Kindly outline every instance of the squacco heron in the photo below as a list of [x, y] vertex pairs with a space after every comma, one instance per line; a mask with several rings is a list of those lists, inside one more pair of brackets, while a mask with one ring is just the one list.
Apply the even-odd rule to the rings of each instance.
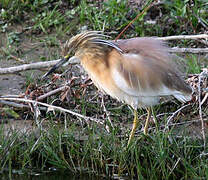
[[[95, 85], [99, 89], [112, 97], [129, 105], [134, 109], [134, 117], [133, 124], [128, 144], [130, 144], [138, 125], [138, 119], [137, 108], [145, 108], [147, 111], [147, 117], [144, 128], [144, 134], [146, 135], [148, 131], [148, 126], [151, 115], [151, 107], [159, 103], [160, 97], [167, 96], [173, 96], [181, 102], [191, 101], [192, 90], [190, 86], [183, 80], [176, 69], [172, 65], [170, 56], [166, 45], [165, 47], [162, 42], [153, 38], [135, 38], [124, 40], [118, 40], [117, 42], [106, 40], [104, 40], [105, 35], [94, 31], [86, 31], [88, 32], [81, 33], [73, 37], [68, 41], [66, 42], [65, 47], [68, 52], [66, 56], [47, 73], [43, 76], [47, 76], [60, 66], [74, 58], [79, 59], [83, 67], [87, 72]], [[70, 57], [73, 52], [74, 56], [70, 58]]]

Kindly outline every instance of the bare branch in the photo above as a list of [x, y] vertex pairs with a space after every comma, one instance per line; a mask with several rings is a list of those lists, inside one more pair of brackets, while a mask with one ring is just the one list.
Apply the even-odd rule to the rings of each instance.
[[[33, 63], [29, 64], [25, 64], [18, 66], [11, 67], [5, 68], [0, 68], [0, 74], [10, 74], [19, 72], [29, 70], [39, 69], [44, 68], [48, 68], [53, 66], [58, 63], [61, 59], [57, 59], [59, 60], [54, 60], [42, 62]], [[75, 58], [73, 59], [71, 59], [73, 60], [66, 63], [68, 64], [76, 64], [80, 61], [79, 60]]]
[[86, 120], [90, 120], [95, 122], [98, 123], [102, 124], [104, 123], [103, 120], [90, 117], [85, 116], [78, 113], [74, 112], [70, 110], [65, 109], [61, 107], [56, 106], [47, 104], [48, 103], [44, 103], [33, 100], [22, 98], [13, 98], [1, 97], [0, 95], [0, 100], [16, 101], [30, 103], [38, 103], [36, 104], [48, 107], [48, 110], [57, 110], [59, 111], [68, 113], [81, 118]]
[[61, 87], [51, 91], [38, 97], [37, 100], [40, 101], [41, 101], [47, 97], [48, 97], [59, 92], [64, 90], [70, 86], [65, 85]]
[[[107, 110], [104, 103], [104, 97], [102, 96], [101, 106], [103, 106], [104, 112], [105, 112], [109, 122], [112, 128], [114, 129], [114, 127], [110, 117], [110, 114]], [[108, 132], [109, 134], [110, 130], [109, 132], [109, 127], [110, 126], [106, 125], [106, 129]]]
[[185, 105], [180, 108], [173, 113], [167, 120], [167, 122], [165, 126], [165, 130], [168, 129], [168, 125], [172, 119], [173, 119], [176, 114], [185, 108], [185, 107], [190, 106], [190, 104], [186, 104], [188, 105]]
[[[23, 109], [24, 108], [31, 109], [31, 107], [27, 105], [23, 104], [21, 104], [13, 102], [2, 100], [0, 100], [0, 104], [2, 104], [10, 106], [17, 108]], [[47, 108], [45, 107], [40, 107], [39, 109], [43, 111], [47, 111]]]
[[207, 73], [205, 68], [204, 71], [200, 73], [199, 78], [198, 85], [198, 89], [199, 97], [198, 95], [199, 107], [199, 115], [201, 122], [201, 131], [204, 143], [204, 151], [206, 147], [206, 143], [205, 130], [204, 123], [202, 115], [202, 110], [201, 105], [202, 107], [201, 96], [201, 79], [204, 75], [205, 77], [205, 74], [208, 74], [208, 71]]
[[191, 39], [195, 40], [196, 39], [205, 39], [203, 38], [208, 39], [208, 34], [200, 34], [198, 35], [183, 35], [173, 36], [161, 37], [157, 37], [157, 39], [162, 40], [166, 40], [164, 41], [171, 40], [178, 40]]
[[204, 97], [202, 101], [201, 102], [201, 107], [207, 99], [208, 97], [208, 92], [207, 92]]
[[38, 63], [25, 64], [17, 66], [5, 68], [0, 68], [0, 74], [9, 74], [16, 73], [21, 71], [30, 70], [45, 68], [47, 68], [52, 66], [59, 62], [61, 60], [53, 60], [53, 61], [37, 62]]
[[0, 104], [2, 104], [12, 106], [18, 108], [30, 108], [28, 105], [20, 104], [13, 102], [2, 100], [0, 100]]
[[208, 53], [208, 48], [184, 48], [172, 47], [174, 48], [170, 48], [169, 52], [176, 53], [176, 52], [179, 53], [196, 53], [194, 54], [199, 53]]

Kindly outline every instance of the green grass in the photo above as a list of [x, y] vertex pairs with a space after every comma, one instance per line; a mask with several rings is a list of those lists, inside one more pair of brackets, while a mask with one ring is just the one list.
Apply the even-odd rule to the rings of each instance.
[[[204, 149], [200, 140], [190, 138], [185, 136], [177, 137], [171, 134], [171, 131], [166, 133], [158, 132], [152, 134], [148, 137], [144, 137], [141, 133], [140, 137], [135, 138], [131, 146], [127, 149], [127, 138], [119, 138], [115, 132], [108, 134], [103, 130], [94, 132], [97, 127], [95, 123], [92, 128], [83, 128], [78, 135], [77, 129], [74, 125], [70, 126], [65, 130], [60, 131], [61, 127], [55, 126], [47, 131], [43, 130], [39, 135], [31, 134], [29, 137], [14, 131], [10, 131], [6, 137], [1, 129], [0, 134], [0, 154], [1, 158], [0, 163], [1, 171], [8, 167], [11, 172], [13, 168], [22, 170], [27, 173], [27, 169], [36, 168], [41, 168], [43, 170], [53, 167], [64, 170], [69, 170], [73, 172], [80, 172], [94, 173], [99, 175], [104, 174], [108, 176], [116, 175], [147, 179], [171, 179], [196, 179], [204, 177], [207, 177], [208, 163], [206, 155], [204, 154], [208, 149]], [[79, 140], [79, 137], [82, 137], [83, 133], [87, 134], [89, 140]]]
[[[101, 3], [94, 1], [90, 2], [86, 0], [79, 1], [69, 1], [47, 0], [36, 1], [30, 2], [26, 0], [19, 1], [3, 0], [0, 5], [1, 10], [0, 13], [0, 31], [3, 38], [7, 32], [7, 39], [1, 49], [9, 58], [9, 53], [16, 54], [17, 48], [23, 42], [25, 37], [32, 38], [46, 37], [49, 44], [52, 42], [58, 49], [59, 45], [59, 39], [63, 42], [70, 38], [67, 36], [76, 34], [85, 29], [109, 32], [114, 39], [133, 18], [142, 10], [142, 7], [131, 6], [127, 1], [120, 1], [112, 0]], [[206, 5], [206, 0], [182, 1], [176, 0], [178, 1], [164, 1], [164, 3], [155, 7], [154, 6], [147, 12], [133, 23], [122, 38], [140, 36], [164, 36], [182, 34], [195, 34], [198, 32], [203, 33], [206, 29], [208, 25], [208, 9]], [[182, 41], [180, 45], [185, 46], [187, 41]], [[22, 30], [18, 28], [18, 32], [16, 29], [16, 25], [21, 26]], [[147, 23], [154, 20], [154, 24]], [[53, 40], [50, 39], [52, 33], [53, 35]], [[151, 0], [147, 3], [153, 2]]]
[[192, 73], [195, 74], [193, 73], [199, 74], [201, 70], [200, 64], [199, 60], [196, 55], [190, 54], [191, 55], [187, 55], [186, 58], [188, 66], [188, 73]]
[[[47, 170], [51, 167], [76, 173], [84, 172], [112, 177], [113, 173], [122, 176], [128, 176], [129, 178], [150, 179], [208, 179], [208, 162], [207, 157], [208, 149], [203, 147], [203, 143], [200, 139], [192, 138], [186, 135], [177, 136], [174, 132], [176, 127], [165, 133], [161, 132], [159, 128], [151, 132], [149, 137], [144, 137], [140, 132], [128, 149], [126, 145], [130, 128], [126, 126], [126, 122], [132, 120], [132, 111], [125, 106], [121, 107], [112, 100], [107, 99], [106, 108], [110, 112], [114, 127], [111, 127], [108, 121], [104, 125], [74, 120], [67, 115], [67, 129], [63, 128], [62, 120], [66, 118], [64, 114], [43, 114], [40, 119], [46, 118], [52, 120], [47, 123], [49, 129], [27, 135], [11, 129], [5, 136], [2, 123], [0, 129], [0, 172], [8, 170], [11, 178], [13, 168], [26, 173], [31, 170], [36, 169], [42, 171]], [[103, 2], [82, 0], [83, 1], [36, 0], [31, 2], [27, 0], [2, 0], [0, 6], [0, 46], [0, 60], [10, 59], [10, 54], [31, 61], [57, 59], [61, 56], [60, 49], [60, 42], [64, 42], [72, 36], [85, 29], [105, 31], [115, 38], [123, 29], [139, 12], [139, 8], [131, 8], [127, 1], [120, 1], [112, 0]], [[133, 23], [122, 38], [141, 36], [164, 36], [182, 34], [195, 34], [204, 33], [208, 25], [208, 9], [206, 5], [206, 0], [182, 1], [166, 1], [162, 4], [152, 8], [141, 17]], [[70, 97], [70, 103], [55, 101], [58, 105], [62, 104], [86, 116], [107, 118], [100, 105], [100, 99], [89, 102], [88, 97], [80, 94], [81, 98]], [[188, 66], [187, 73], [199, 73], [201, 65], [198, 55], [185, 55]], [[20, 116], [27, 119], [27, 115], [33, 118], [33, 114], [28, 111], [23, 112], [19, 110], [7, 108], [1, 110], [2, 116], [6, 113], [14, 118]], [[165, 112], [173, 112], [178, 108], [178, 104], [155, 107], [157, 114]], [[205, 46], [195, 41], [184, 40], [179, 42], [171, 42], [172, 46], [188, 47], [193, 45]], [[38, 84], [43, 83], [36, 79], [33, 72], [24, 74], [26, 81], [25, 87], [31, 83]], [[164, 117], [159, 124], [160, 125], [167, 121]], [[110, 126], [110, 132], [106, 132], [106, 125]], [[60, 97], [56, 96], [49, 100], [50, 102]], [[146, 20], [154, 20], [153, 25]], [[138, 114], [142, 115], [144, 113], [141, 109]]]
[[[86, 29], [91, 30], [98, 30], [108, 32], [114, 39], [133, 18], [141, 11], [142, 7], [138, 8], [135, 6], [131, 7], [126, 1], [120, 1], [112, 0], [101, 3], [94, 1], [90, 2], [86, 0], [79, 1], [69, 1], [47, 0], [36, 1], [30, 2], [26, 0], [19, 1], [3, 0], [0, 5], [1, 10], [0, 13], [0, 32], [3, 40], [1, 40], [2, 47], [0, 48], [0, 52], [4, 55], [5, 59], [9, 59], [11, 54], [18, 56], [26, 56], [22, 50], [23, 48], [19, 49], [26, 39], [30, 39], [30, 41], [39, 41], [43, 38], [49, 47], [52, 45], [58, 49], [60, 45], [59, 41], [63, 42], [70, 38], [68, 37]], [[151, 9], [133, 23], [122, 38], [125, 38], [139, 36], [162, 36], [182, 34], [197, 34], [197, 32], [203, 33], [206, 29], [208, 25], [208, 9], [206, 5], [206, 0], [182, 1], [164, 1], [164, 3]], [[186, 40], [181, 42], [177, 42], [177, 45], [184, 46], [189, 46]], [[146, 20], [152, 20], [156, 23], [151, 24]], [[22, 28], [16, 28], [17, 26]]]
[[[175, 24], [168, 24], [170, 25], [181, 24], [180, 29], [180, 33], [183, 34], [192, 33], [196, 33], [197, 29], [201, 27], [199, 26], [204, 26], [205, 28], [208, 24], [207, 19], [207, 14], [202, 12], [206, 12], [208, 11], [208, 7], [205, 0], [198, 0], [190, 1], [188, 0], [184, 1], [176, 0], [174, 1], [165, 1], [165, 5], [168, 11], [169, 9], [170, 13], [170, 18], [174, 21], [171, 21]], [[175, 32], [176, 29], [173, 28], [173, 32]]]
[[[28, 1], [14, 1], [4, 0], [2, 3], [2, 9], [0, 15], [2, 21], [0, 25], [2, 30], [11, 25], [17, 23], [33, 28], [35, 33], [40, 33], [49, 34], [52, 32], [63, 32], [62, 36], [67, 32], [75, 34], [80, 31], [85, 26], [89, 29], [109, 31], [121, 31], [139, 12], [137, 7], [133, 8], [125, 1], [110, 0], [103, 3], [95, 2], [90, 2], [86, 0], [83, 0], [79, 2], [73, 1], [60, 1], [56, 0], [38, 1], [34, 1], [31, 3]], [[136, 34], [141, 36], [145, 35], [160, 36], [165, 36], [173, 34], [195, 34], [196, 32], [203, 31], [208, 25], [207, 21], [208, 17], [206, 0], [183, 1], [177, 0], [175, 1], [164, 1], [164, 3], [158, 6], [153, 6], [146, 14], [136, 21], [134, 23], [128, 30], [129, 34], [132, 36]], [[153, 24], [147, 23], [146, 20], [152, 20], [156, 22]], [[151, 11], [153, 15], [150, 14]]]

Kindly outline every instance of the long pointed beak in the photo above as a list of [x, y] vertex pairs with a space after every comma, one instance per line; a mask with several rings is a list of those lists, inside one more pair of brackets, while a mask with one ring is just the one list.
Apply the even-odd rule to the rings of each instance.
[[69, 56], [68, 55], [63, 58], [55, 65], [44, 75], [43, 76], [42, 78], [44, 79], [45, 78], [52, 73], [57, 69], [64, 64], [69, 60]]

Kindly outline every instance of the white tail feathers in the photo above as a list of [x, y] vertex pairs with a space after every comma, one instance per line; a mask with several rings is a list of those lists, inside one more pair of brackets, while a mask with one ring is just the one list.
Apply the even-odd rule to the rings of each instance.
[[174, 94], [174, 97], [179, 100], [179, 101], [184, 103], [188, 101], [191, 101], [192, 97], [192, 94]]

